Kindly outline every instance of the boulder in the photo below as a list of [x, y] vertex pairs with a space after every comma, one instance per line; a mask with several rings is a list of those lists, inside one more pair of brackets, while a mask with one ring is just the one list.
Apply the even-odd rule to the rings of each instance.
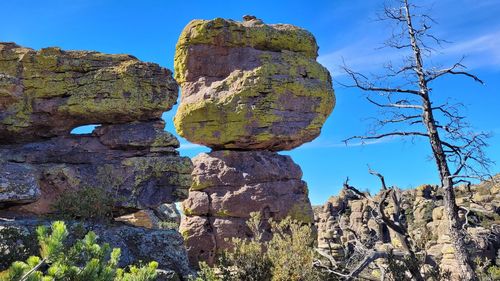
[[[183, 240], [180, 234], [174, 230], [153, 230], [116, 224], [94, 224], [79, 222], [70, 222], [66, 222], [69, 232], [69, 236], [67, 240], [68, 244], [74, 243], [75, 239], [81, 239], [89, 231], [94, 231], [98, 237], [98, 243], [109, 243], [111, 247], [117, 248], [121, 248], [121, 256], [119, 266], [122, 267], [132, 264], [146, 263], [150, 261], [157, 261], [159, 265], [158, 268], [165, 271], [174, 271], [179, 277], [186, 277], [192, 273], [189, 267], [186, 251], [183, 245]], [[39, 254], [39, 247], [37, 241], [35, 228], [40, 225], [50, 226], [51, 221], [34, 219], [22, 219], [24, 220], [4, 221], [0, 220], [0, 271], [7, 269], [13, 261], [26, 260], [29, 256]]]
[[142, 121], [160, 118], [163, 112], [170, 109], [176, 102], [178, 91], [177, 85], [168, 69], [163, 68], [156, 64], [142, 62], [130, 55], [113, 55], [87, 51], [65, 51], [54, 47], [42, 49], [38, 51], [11, 43], [0, 43], [0, 143], [26, 142], [43, 138], [66, 135], [75, 127], [88, 124], [115, 123], [124, 123], [138, 120]]
[[118, 217], [113, 220], [117, 221], [122, 222], [126, 224], [134, 226], [147, 228], [152, 229], [178, 229], [180, 222], [180, 214], [176, 207], [175, 203], [164, 203], [153, 209], [148, 209], [140, 210], [134, 213], [128, 214]]
[[330, 75], [327, 69], [316, 62], [318, 48], [314, 37], [306, 30], [287, 24], [267, 25], [256, 19], [239, 22], [217, 18], [213, 20], [194, 20], [185, 27], [178, 41], [175, 56], [175, 77], [182, 87], [181, 102], [174, 120], [177, 132], [191, 142], [208, 146], [215, 149], [228, 149], [249, 150], [256, 149], [277, 151], [291, 149], [314, 139], [319, 135], [322, 125], [331, 112], [335, 102]]
[[[210, 153], [203, 153], [193, 158], [193, 181], [188, 198], [181, 204], [185, 215], [182, 220], [180, 230], [185, 238], [191, 264], [196, 265], [201, 260], [213, 262], [217, 252], [231, 247], [230, 243], [225, 239], [235, 237], [244, 238], [252, 235], [246, 224], [252, 212], [259, 212], [265, 220], [271, 218], [278, 221], [288, 216], [303, 223], [313, 223], [313, 213], [308, 197], [307, 184], [301, 180], [302, 174], [300, 167], [295, 164], [289, 156], [285, 156], [269, 151], [214, 151]], [[263, 224], [262, 232], [269, 231], [267, 224]]]
[[0, 206], [12, 204], [21, 204], [33, 202], [39, 199], [41, 193], [35, 170], [31, 165], [16, 163], [10, 163], [8, 162], [4, 163], [0, 162]]

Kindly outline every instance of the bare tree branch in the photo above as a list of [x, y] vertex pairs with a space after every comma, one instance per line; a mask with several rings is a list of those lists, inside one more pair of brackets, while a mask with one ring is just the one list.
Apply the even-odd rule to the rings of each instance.
[[418, 132], [390, 132], [392, 133], [387, 133], [378, 135], [368, 136], [354, 136], [344, 140], [342, 141], [346, 143], [354, 139], [368, 140], [379, 139], [392, 136], [421, 136], [428, 137], [428, 133]]

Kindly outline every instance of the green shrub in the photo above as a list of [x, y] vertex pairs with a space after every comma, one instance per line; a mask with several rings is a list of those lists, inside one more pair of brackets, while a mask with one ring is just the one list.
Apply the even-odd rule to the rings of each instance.
[[100, 221], [110, 221], [113, 216], [113, 207], [115, 202], [112, 195], [100, 188], [86, 187], [75, 191], [63, 193], [62, 195], [58, 197], [56, 201], [52, 206], [56, 214], [60, 216], [64, 219], [76, 219]]
[[118, 264], [120, 256], [120, 248], [111, 249], [108, 243], [102, 245], [96, 244], [97, 236], [92, 232], [87, 233], [83, 239], [77, 241], [73, 246], [69, 247], [65, 246], [64, 242], [68, 235], [68, 231], [63, 221], [57, 221], [52, 224], [50, 231], [46, 226], [41, 226], [37, 228], [37, 233], [40, 250], [40, 256], [31, 256], [25, 262], [19, 261], [14, 262], [7, 271], [1, 273], [0, 277], [0, 281], [57, 281], [61, 280], [78, 281], [86, 281], [90, 280], [99, 281], [151, 281], [156, 279], [156, 269], [158, 265], [156, 262], [151, 262], [147, 265], [143, 267], [139, 267], [131, 266], [127, 269], [118, 268]]
[[162, 221], [158, 223], [160, 229], [169, 229], [178, 230], [179, 228], [179, 223], [172, 221]]
[[314, 257], [314, 237], [310, 225], [304, 225], [289, 218], [284, 219], [280, 222], [269, 221], [273, 235], [270, 241], [262, 241], [262, 234], [259, 230], [262, 223], [260, 216], [254, 212], [247, 224], [254, 234], [252, 239], [232, 239], [233, 248], [229, 251], [222, 253], [218, 263], [213, 269], [201, 262], [197, 281], [269, 281], [306, 281], [325, 280], [320, 271], [315, 269], [313, 265]]

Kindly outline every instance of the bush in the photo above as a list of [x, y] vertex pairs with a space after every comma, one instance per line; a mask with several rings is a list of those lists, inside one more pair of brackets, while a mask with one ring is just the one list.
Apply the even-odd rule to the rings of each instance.
[[41, 226], [37, 228], [37, 233], [40, 250], [40, 256], [31, 256], [25, 262], [19, 261], [14, 262], [7, 271], [0, 273], [0, 281], [57, 281], [61, 280], [80, 281], [86, 281], [90, 280], [101, 281], [151, 281], [156, 279], [156, 269], [158, 265], [156, 262], [151, 262], [145, 266], [141, 267], [131, 266], [127, 269], [118, 268], [118, 264], [120, 256], [120, 248], [111, 249], [108, 243], [102, 245], [96, 244], [97, 236], [92, 232], [87, 233], [83, 239], [77, 241], [73, 246], [69, 247], [65, 246], [64, 242], [68, 235], [66, 225], [61, 221], [55, 221], [51, 227], [51, 232], [46, 226]]
[[56, 201], [52, 206], [57, 215], [59, 215], [65, 219], [76, 219], [100, 221], [110, 221], [113, 216], [114, 196], [100, 188], [86, 187], [75, 191], [64, 193], [58, 197]]
[[273, 236], [269, 242], [262, 241], [262, 234], [259, 230], [262, 222], [259, 214], [253, 213], [247, 224], [253, 233], [253, 238], [244, 240], [235, 238], [231, 240], [234, 246], [232, 250], [222, 253], [218, 263], [214, 268], [210, 268], [205, 264], [201, 262], [197, 281], [264, 281], [268, 280], [277, 281], [306, 281], [325, 280], [319, 271], [313, 267], [314, 255], [314, 238], [310, 225], [305, 225], [287, 218], [278, 223], [271, 220], [270, 223]]

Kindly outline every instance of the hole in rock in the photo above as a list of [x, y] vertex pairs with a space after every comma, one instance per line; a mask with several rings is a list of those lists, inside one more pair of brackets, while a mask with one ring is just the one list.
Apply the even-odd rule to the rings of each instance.
[[92, 124], [88, 125], [85, 125], [74, 128], [70, 133], [74, 135], [85, 134], [89, 134], [97, 127], [101, 125], [99, 124]]

